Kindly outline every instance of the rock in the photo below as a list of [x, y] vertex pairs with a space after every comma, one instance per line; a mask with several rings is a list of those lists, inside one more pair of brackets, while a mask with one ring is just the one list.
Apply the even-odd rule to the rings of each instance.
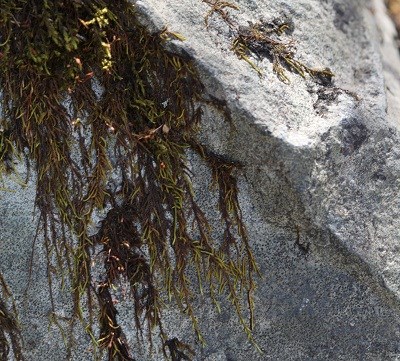
[[[206, 297], [196, 308], [207, 345], [203, 348], [196, 344], [190, 323], [169, 305], [165, 310], [166, 326], [171, 336], [187, 340], [196, 346], [196, 360], [391, 360], [400, 358], [400, 136], [400, 59], [392, 38], [394, 28], [384, 11], [383, 1], [345, 0], [310, 0], [288, 1], [236, 0], [239, 10], [227, 9], [238, 26], [245, 27], [263, 20], [288, 19], [295, 27], [288, 37], [296, 42], [296, 57], [311, 67], [330, 68], [335, 74], [333, 86], [324, 85], [287, 71], [290, 85], [278, 80], [267, 57], [250, 59], [262, 72], [262, 76], [232, 51], [233, 31], [217, 13], [210, 15], [207, 30], [203, 19], [211, 7], [199, 0], [144, 0], [135, 2], [143, 23], [153, 32], [165, 26], [187, 38], [184, 42], [172, 41], [168, 50], [193, 57], [208, 96], [221, 101], [231, 113], [231, 125], [215, 110], [206, 107], [199, 139], [218, 155], [241, 163], [244, 167], [238, 173], [240, 202], [252, 245], [262, 273], [255, 296], [256, 312], [254, 339], [264, 353], [259, 353], [247, 339], [232, 308], [224, 302], [221, 313], [217, 313]], [[4, 185], [15, 193], [3, 192], [0, 199], [0, 269], [12, 290], [19, 312], [26, 358], [30, 360], [66, 359], [67, 351], [63, 345], [61, 334], [55, 325], [47, 329], [50, 306], [43, 245], [31, 243], [35, 232], [33, 179], [23, 189], [6, 176]], [[196, 193], [200, 203], [212, 214], [215, 205], [208, 189], [204, 186], [209, 173], [205, 165], [194, 156], [190, 156]], [[91, 360], [90, 339], [76, 326], [76, 346], [71, 355], [72, 360]], [[54, 295], [57, 312], [68, 314], [68, 291], [60, 289]], [[129, 302], [118, 304], [121, 322], [127, 330], [131, 324]], [[163, 358], [157, 350], [150, 355], [145, 348], [134, 355], [139, 359], [156, 360]], [[133, 332], [126, 335], [134, 353], [138, 350]], [[30, 256], [33, 255], [32, 276], [28, 273]]]

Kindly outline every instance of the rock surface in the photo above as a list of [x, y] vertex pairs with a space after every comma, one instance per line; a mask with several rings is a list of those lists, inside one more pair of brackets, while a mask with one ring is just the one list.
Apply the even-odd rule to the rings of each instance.
[[[239, 25], [282, 17], [294, 22], [294, 30], [290, 37], [296, 41], [297, 57], [310, 66], [331, 68], [335, 74], [334, 85], [329, 88], [291, 73], [289, 86], [278, 80], [268, 59], [252, 59], [263, 71], [263, 77], [232, 52], [232, 36], [225, 22], [215, 13], [209, 19], [209, 28], [205, 28], [204, 17], [210, 7], [198, 0], [143, 0], [135, 2], [143, 23], [154, 31], [165, 26], [187, 38], [184, 42], [173, 41], [169, 50], [190, 55], [195, 61], [208, 95], [225, 102], [234, 123], [228, 125], [216, 111], [207, 108], [199, 138], [217, 154], [244, 164], [238, 175], [242, 209], [254, 251], [262, 273], [256, 293], [256, 321], [254, 336], [263, 352], [259, 354], [243, 333], [232, 309], [225, 305], [218, 315], [206, 299], [198, 306], [201, 326], [207, 345], [203, 348], [196, 346], [196, 360], [220, 361], [269, 360], [400, 360], [400, 58], [395, 46], [393, 25], [387, 17], [382, 0], [306, 0], [292, 1], [236, 0], [239, 10], [229, 12]], [[68, 355], [56, 325], [48, 327], [50, 307], [46, 264], [40, 243], [32, 244], [35, 231], [33, 179], [22, 189], [13, 179], [5, 178], [0, 200], [0, 269], [9, 284], [20, 312], [25, 354], [28, 360], [65, 360]], [[197, 197], [213, 213], [212, 191], [203, 187], [209, 171], [197, 158], [191, 160]], [[195, 343], [190, 324], [169, 306], [165, 313], [169, 334]], [[78, 328], [75, 334], [77, 345], [71, 356], [72, 360], [91, 360], [90, 341]], [[62, 289], [54, 295], [56, 310], [68, 314], [68, 291]], [[130, 318], [128, 302], [119, 304], [121, 322], [129, 328]], [[161, 356], [157, 351], [150, 354], [135, 352], [137, 359], [160, 360]], [[28, 265], [33, 254], [32, 277], [28, 276]], [[134, 344], [135, 334], [127, 334], [129, 341]]]

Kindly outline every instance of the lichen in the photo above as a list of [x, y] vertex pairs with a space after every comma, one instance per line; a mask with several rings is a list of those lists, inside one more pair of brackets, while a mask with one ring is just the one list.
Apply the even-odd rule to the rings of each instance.
[[[135, 328], [138, 335], [146, 335], [151, 344], [152, 330], [157, 328], [166, 357], [181, 360], [191, 358], [191, 349], [182, 341], [169, 339], [163, 328], [162, 307], [165, 298], [175, 302], [181, 311], [189, 317], [200, 340], [202, 336], [193, 304], [198, 291], [207, 290], [215, 305], [222, 292], [231, 301], [247, 334], [251, 337], [253, 307], [254, 275], [257, 269], [249, 244], [238, 201], [236, 181], [233, 173], [238, 165], [224, 161], [196, 141], [195, 133], [201, 120], [203, 104], [213, 105], [202, 99], [202, 85], [191, 60], [165, 50], [165, 42], [181, 36], [168, 31], [152, 34], [139, 24], [134, 8], [128, 1], [94, 1], [0, 0], [0, 79], [1, 99], [0, 134], [0, 173], [15, 172], [13, 161], [22, 154], [36, 175], [36, 205], [39, 212], [40, 232], [47, 254], [43, 257], [48, 262], [50, 290], [55, 286], [52, 270], [57, 270], [62, 284], [71, 284], [71, 294], [74, 304], [72, 324], [78, 319], [93, 338], [95, 346], [107, 351], [109, 360], [134, 360], [118, 320], [118, 313], [112, 297], [113, 288], [126, 281], [135, 316]], [[196, 153], [210, 166], [215, 186], [219, 191], [219, 210], [225, 236], [222, 240], [213, 240], [209, 218], [196, 201], [187, 160], [188, 152]], [[100, 247], [104, 269], [101, 282], [96, 283], [92, 276], [93, 251]], [[8, 314], [0, 322], [0, 337], [4, 331], [16, 335], [17, 327]], [[106, 213], [94, 235], [89, 231], [98, 211]], [[93, 324], [97, 318], [100, 334], [95, 336]], [[249, 312], [243, 310], [242, 299], [248, 300]], [[87, 320], [82, 309], [88, 309], [90, 314]], [[192, 273], [197, 275], [196, 283], [191, 278]], [[99, 308], [99, 315], [92, 315]]]

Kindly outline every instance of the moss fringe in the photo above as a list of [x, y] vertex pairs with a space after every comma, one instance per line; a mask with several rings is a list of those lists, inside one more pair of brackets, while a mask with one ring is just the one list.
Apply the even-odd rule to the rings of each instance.
[[[252, 321], [248, 321], [241, 300], [247, 300], [251, 316], [253, 307], [252, 296], [255, 286], [253, 278], [257, 268], [250, 248], [237, 197], [237, 187], [233, 172], [236, 165], [227, 163], [205, 150], [195, 139], [195, 133], [201, 120], [202, 86], [191, 60], [166, 51], [163, 43], [181, 36], [166, 31], [152, 35], [138, 23], [134, 8], [128, 1], [70, 0], [52, 2], [47, 0], [0, 0], [0, 83], [1, 95], [0, 138], [0, 173], [14, 172], [13, 161], [22, 154], [36, 175], [36, 205], [40, 214], [41, 233], [47, 252], [48, 269], [56, 269], [63, 284], [70, 282], [75, 307], [72, 323], [80, 319], [98, 347], [106, 351], [110, 360], [133, 360], [117, 316], [113, 288], [127, 280], [134, 310], [137, 335], [146, 335], [152, 344], [151, 331], [156, 328], [163, 344], [165, 356], [177, 360], [189, 359], [193, 355], [190, 347], [175, 339], [169, 340], [162, 327], [162, 296], [167, 294], [191, 320], [198, 337], [202, 338], [193, 304], [197, 293], [205, 285], [216, 305], [220, 294], [225, 294], [232, 303], [247, 334], [251, 337]], [[223, 242], [213, 242], [209, 220], [196, 201], [186, 157], [188, 150], [197, 153], [210, 165], [219, 194], [219, 209], [225, 235]], [[15, 333], [18, 327], [0, 303], [0, 347], [5, 348], [3, 332]], [[99, 284], [92, 278], [92, 265], [95, 247], [100, 247], [104, 266], [103, 278]], [[96, 235], [90, 234], [90, 227], [98, 211], [106, 212]], [[93, 323], [97, 317], [100, 335], [93, 335]], [[91, 314], [87, 325], [82, 309], [88, 309]], [[92, 315], [96, 308], [94, 300], [98, 301], [99, 315]], [[49, 282], [52, 289], [54, 275], [49, 272]], [[190, 279], [191, 274], [197, 274], [197, 283]]]

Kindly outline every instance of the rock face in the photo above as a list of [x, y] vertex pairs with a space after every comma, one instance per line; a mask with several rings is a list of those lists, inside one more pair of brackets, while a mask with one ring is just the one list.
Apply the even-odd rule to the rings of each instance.
[[[211, 7], [199, 0], [142, 0], [135, 3], [144, 24], [154, 31], [165, 27], [187, 38], [184, 42], [172, 41], [168, 50], [193, 57], [208, 96], [220, 100], [233, 119], [229, 125], [216, 110], [206, 109], [199, 137], [214, 153], [244, 165], [238, 174], [241, 205], [250, 240], [262, 273], [255, 296], [256, 318], [254, 338], [264, 353], [260, 353], [247, 340], [229, 304], [224, 304], [220, 314], [206, 300], [198, 305], [200, 322], [206, 342], [206, 347], [196, 346], [196, 360], [223, 361], [258, 360], [400, 360], [400, 57], [395, 45], [393, 25], [385, 13], [383, 1], [347, 0], [304, 0], [294, 1], [236, 0], [239, 10], [225, 9], [240, 27], [262, 20], [287, 19], [295, 26], [288, 38], [296, 42], [297, 58], [312, 67], [328, 67], [335, 73], [334, 84], [329, 86], [286, 72], [291, 84], [278, 81], [269, 58], [251, 59], [262, 71], [262, 77], [246, 62], [238, 58], [231, 49], [234, 35], [218, 13], [210, 14], [207, 29], [203, 19]], [[41, 244], [32, 242], [35, 231], [33, 179], [22, 189], [14, 179], [5, 178], [0, 200], [0, 268], [13, 293], [18, 308], [26, 358], [30, 360], [66, 359], [68, 353], [56, 325], [48, 326], [50, 305], [46, 266]], [[191, 162], [198, 200], [213, 213], [212, 191], [202, 186], [209, 174], [204, 164], [194, 157]], [[165, 316], [170, 335], [195, 343], [190, 323], [175, 312], [172, 305], [167, 306]], [[91, 360], [90, 339], [76, 326], [76, 346], [71, 355], [72, 360]], [[55, 309], [68, 315], [68, 292], [61, 289], [54, 295]], [[150, 354], [133, 346], [132, 351], [137, 359], [158, 360], [163, 357], [156, 351]], [[128, 329], [131, 322], [128, 302], [119, 305], [121, 323]], [[127, 334], [128, 339], [134, 346], [135, 334]], [[31, 258], [33, 273], [27, 276]]]

